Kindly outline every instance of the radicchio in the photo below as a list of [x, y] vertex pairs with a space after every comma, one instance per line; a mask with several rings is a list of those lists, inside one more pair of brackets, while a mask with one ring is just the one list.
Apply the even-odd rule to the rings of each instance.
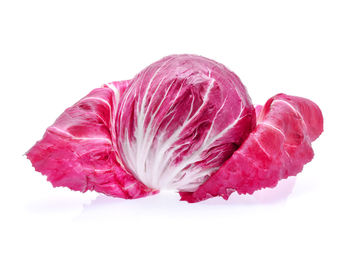
[[180, 191], [181, 199], [190, 202], [196, 202], [215, 196], [222, 196], [226, 200], [233, 191], [250, 194], [259, 189], [267, 187], [274, 187], [279, 180], [300, 172], [305, 164], [313, 159], [311, 144], [323, 131], [323, 116], [317, 105], [307, 99], [280, 94], [268, 100], [264, 106], [253, 106], [246, 89], [236, 75], [221, 64], [203, 57], [192, 55], [172, 55], [153, 63], [138, 74], [131, 80], [110, 83], [96, 89], [64, 112], [46, 132], [43, 138], [27, 152], [27, 156], [31, 161], [36, 170], [47, 176], [53, 186], [66, 186], [73, 190], [83, 191], [92, 190], [116, 197], [127, 198], [137, 198], [156, 193], [164, 189]]

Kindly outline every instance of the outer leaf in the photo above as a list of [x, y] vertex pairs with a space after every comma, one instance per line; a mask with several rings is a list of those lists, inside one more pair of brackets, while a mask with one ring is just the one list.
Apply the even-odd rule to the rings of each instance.
[[84, 192], [88, 190], [94, 190], [112, 196], [126, 198], [137, 198], [157, 192], [147, 187], [143, 184], [136, 180], [134, 176], [124, 170], [118, 161], [118, 154], [115, 150], [115, 124], [116, 108], [119, 102], [119, 98], [123, 93], [128, 85], [128, 81], [122, 81], [108, 84], [94, 90], [85, 97], [71, 107], [65, 110], [63, 114], [56, 120], [54, 124], [47, 129], [43, 139], [37, 142], [26, 154], [32, 163], [36, 170], [47, 176], [47, 179], [51, 182], [54, 187], [61, 186], [68, 187], [73, 190]]
[[276, 186], [279, 180], [296, 174], [301, 171], [304, 165], [312, 160], [314, 154], [310, 144], [320, 135], [323, 130], [323, 119], [322, 114], [317, 105], [309, 100], [302, 98], [280, 94], [269, 99], [259, 114], [256, 128], [236, 152], [226, 161], [222, 167], [194, 192], [184, 192], [180, 193], [181, 199], [190, 202], [197, 202], [215, 196], [221, 196], [227, 199], [231, 193], [235, 191], [241, 194], [252, 193], [257, 190], [263, 188]]

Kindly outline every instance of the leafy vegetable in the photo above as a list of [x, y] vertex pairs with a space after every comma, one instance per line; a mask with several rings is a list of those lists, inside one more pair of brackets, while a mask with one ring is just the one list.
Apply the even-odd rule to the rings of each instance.
[[262, 188], [275, 186], [279, 180], [300, 172], [304, 164], [312, 160], [313, 154], [311, 144], [323, 131], [323, 120], [321, 112], [317, 105], [307, 99], [280, 94], [268, 100], [264, 107], [258, 105], [255, 109], [245, 88], [237, 76], [221, 64], [203, 57], [192, 55], [173, 55], [164, 58], [148, 66], [131, 80], [110, 83], [96, 89], [64, 112], [46, 132], [44, 138], [26, 153], [36, 170], [47, 176], [54, 186], [64, 186], [80, 191], [95, 190], [112, 196], [124, 198], [137, 198], [156, 193], [163, 189], [171, 189], [179, 191], [183, 201], [195, 202], [219, 195], [227, 199], [234, 190], [240, 193], [251, 193]]

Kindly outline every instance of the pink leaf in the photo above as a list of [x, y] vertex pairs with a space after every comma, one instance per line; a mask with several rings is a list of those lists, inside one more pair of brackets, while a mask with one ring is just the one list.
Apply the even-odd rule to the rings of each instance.
[[194, 192], [181, 192], [181, 199], [190, 202], [196, 202], [207, 199], [207, 197], [220, 196], [227, 199], [234, 190], [240, 194], [251, 194], [255, 191], [263, 188], [276, 186], [279, 180], [295, 175], [301, 171], [304, 165], [312, 160], [314, 154], [310, 144], [320, 135], [323, 130], [323, 119], [322, 114], [317, 105], [309, 100], [302, 98], [280, 94], [269, 99], [259, 114], [256, 128], [249, 136], [236, 152], [224, 163], [222, 167]]

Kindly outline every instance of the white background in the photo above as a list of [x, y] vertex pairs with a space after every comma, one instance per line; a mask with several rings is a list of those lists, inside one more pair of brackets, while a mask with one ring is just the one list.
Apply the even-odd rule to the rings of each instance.
[[[349, 258], [350, 206], [349, 134], [350, 42], [350, 14], [349, 1], [189, 1], [0, 1], [0, 57], [1, 169], [0, 258], [246, 258]], [[45, 130], [63, 110], [103, 83], [115, 80], [129, 79], [146, 66], [164, 56], [175, 53], [190, 53], [202, 55], [222, 63], [239, 75], [255, 103], [263, 103], [271, 96], [280, 92], [310, 98], [321, 106], [325, 121], [325, 131], [314, 144], [315, 158], [298, 176], [280, 182], [277, 188], [260, 191], [251, 196], [232, 195], [228, 201], [218, 198], [195, 204], [180, 203], [178, 194], [166, 193], [138, 200], [120, 200], [93, 193], [77, 193], [64, 188], [52, 188], [42, 175], [36, 172], [23, 155], [43, 134]]]

